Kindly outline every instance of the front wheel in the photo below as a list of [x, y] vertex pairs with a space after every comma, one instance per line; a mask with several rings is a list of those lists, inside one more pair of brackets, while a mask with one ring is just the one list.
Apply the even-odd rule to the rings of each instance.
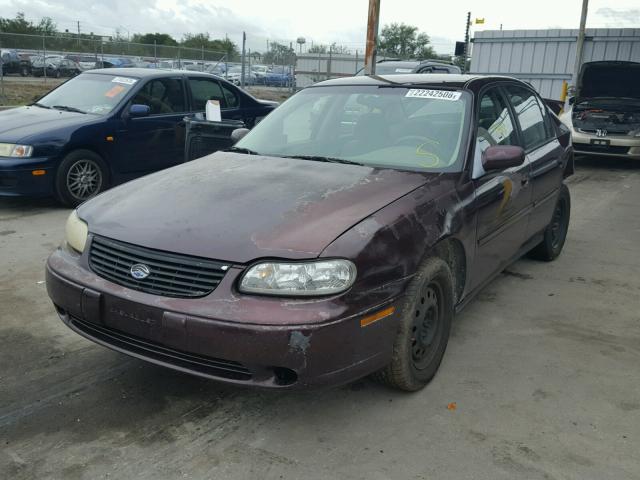
[[528, 255], [532, 258], [545, 261], [553, 261], [559, 256], [564, 246], [569, 225], [571, 204], [570, 193], [566, 185], [562, 184], [560, 192], [551, 221], [545, 230], [542, 242], [532, 249]]
[[61, 163], [57, 171], [56, 178], [56, 196], [59, 201], [65, 205], [74, 207], [104, 190], [108, 184], [108, 171], [106, 165], [100, 156], [89, 150], [77, 150], [68, 154]]
[[448, 342], [453, 315], [454, 293], [452, 274], [446, 262], [439, 258], [434, 257], [424, 260], [406, 292], [400, 308], [401, 315], [394, 343], [392, 360], [385, 368], [373, 374], [375, 380], [405, 391], [416, 391], [423, 388], [435, 375], [443, 358]]

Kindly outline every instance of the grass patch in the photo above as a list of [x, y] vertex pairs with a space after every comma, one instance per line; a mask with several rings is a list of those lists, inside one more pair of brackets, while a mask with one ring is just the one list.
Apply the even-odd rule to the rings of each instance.
[[57, 81], [50, 80], [46, 83], [42, 82], [31, 82], [7, 81], [5, 78], [4, 85], [4, 96], [0, 95], [0, 106], [18, 106], [31, 103], [45, 94], [60, 83]]

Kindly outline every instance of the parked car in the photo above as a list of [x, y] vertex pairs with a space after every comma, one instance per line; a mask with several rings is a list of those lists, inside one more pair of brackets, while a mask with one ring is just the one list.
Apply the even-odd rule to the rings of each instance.
[[266, 65], [261, 65], [257, 64], [255, 65], [251, 65], [250, 69], [252, 73], [254, 84], [266, 84], [266, 77], [270, 68]]
[[2, 75], [13, 74], [19, 74], [22, 76], [28, 76], [31, 72], [31, 67], [29, 61], [21, 58], [21, 57], [16, 50], [6, 49], [0, 49], [0, 58], [2, 67], [1, 72]]
[[265, 85], [270, 86], [276, 86], [281, 87], [288, 86], [292, 85], [293, 81], [293, 76], [291, 72], [291, 67], [285, 66], [275, 66], [270, 68], [265, 77]]
[[[391, 59], [389, 60], [379, 60], [376, 64], [376, 75], [391, 75], [415, 73], [461, 74], [461, 70], [458, 66], [438, 60], [405, 60]], [[356, 75], [365, 75], [364, 68], [358, 71]]]
[[35, 77], [41, 77], [45, 75], [45, 67], [46, 69], [46, 76], [49, 77], [59, 78], [64, 77], [71, 77], [77, 75], [83, 71], [79, 64], [71, 60], [62, 58], [53, 58], [47, 57], [46, 62], [40, 61], [34, 62], [32, 68], [32, 75]]
[[437, 75], [405, 75], [329, 80], [300, 91], [251, 130], [231, 149], [120, 186], [81, 205], [68, 219], [66, 243], [47, 259], [47, 290], [63, 322], [79, 334], [107, 347], [163, 366], [230, 383], [282, 389], [345, 383], [369, 374], [394, 387], [410, 391], [422, 388], [435, 374], [446, 350], [453, 314], [466, 305], [492, 278], [525, 252], [544, 260], [554, 260], [563, 249], [570, 216], [570, 195], [562, 180], [573, 171], [570, 134], [527, 83], [503, 77]]
[[83, 55], [73, 54], [71, 55], [66, 55], [64, 58], [71, 60], [77, 63], [81, 70], [87, 70], [96, 68], [96, 65], [98, 61], [98, 57], [94, 55]]
[[99, 59], [96, 63], [96, 68], [135, 68], [134, 62], [130, 58], [124, 57], [120, 58], [116, 57], [99, 57]]
[[204, 111], [206, 102], [211, 99], [219, 100], [223, 119], [241, 120], [249, 127], [273, 110], [278, 103], [258, 100], [227, 82], [211, 75], [200, 73], [127, 68], [94, 70], [85, 72], [59, 86], [32, 105], [0, 112], [0, 195], [54, 195], [64, 204], [75, 205], [111, 186], [136, 177], [180, 163], [184, 157], [184, 116]]
[[640, 160], [640, 63], [620, 61], [587, 62], [582, 66], [577, 85], [576, 95], [570, 99], [570, 107], [561, 116], [562, 121], [571, 129], [573, 145], [577, 154], [588, 155], [622, 157]]

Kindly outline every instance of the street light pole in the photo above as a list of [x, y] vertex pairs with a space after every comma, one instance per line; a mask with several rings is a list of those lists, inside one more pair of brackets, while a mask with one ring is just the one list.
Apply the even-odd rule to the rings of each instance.
[[377, 52], [377, 45], [380, 9], [380, 0], [369, 0], [368, 18], [366, 44], [365, 59], [365, 75], [375, 75], [376, 60]]

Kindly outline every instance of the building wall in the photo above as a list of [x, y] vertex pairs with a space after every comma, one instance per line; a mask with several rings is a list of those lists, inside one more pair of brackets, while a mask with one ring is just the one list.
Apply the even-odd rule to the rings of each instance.
[[[484, 31], [476, 32], [473, 42], [470, 73], [510, 75], [528, 81], [540, 92], [543, 97], [559, 99], [564, 79], [571, 84], [575, 62], [576, 41], [578, 30], [561, 29], [525, 30]], [[640, 61], [640, 29], [587, 29], [583, 53], [583, 62], [607, 60]]]

